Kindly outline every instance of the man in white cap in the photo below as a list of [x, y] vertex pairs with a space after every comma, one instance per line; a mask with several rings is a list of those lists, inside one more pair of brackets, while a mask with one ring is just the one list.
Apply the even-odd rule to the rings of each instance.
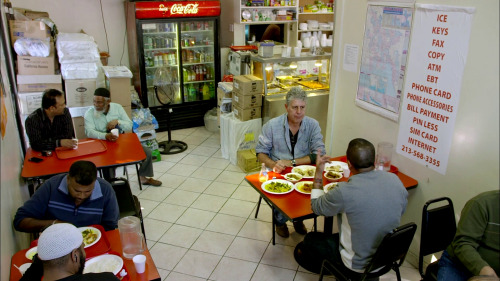
[[[40, 280], [42, 275], [44, 281], [49, 281], [58, 280], [62, 281], [83, 280], [119, 280], [113, 273], [109, 272], [83, 274], [85, 263], [86, 254], [84, 248], [83, 240], [81, 232], [73, 225], [67, 223], [53, 224], [45, 230], [40, 236], [37, 249], [38, 253], [32, 265], [26, 272], [21, 280]], [[40, 262], [43, 267], [40, 267]]]

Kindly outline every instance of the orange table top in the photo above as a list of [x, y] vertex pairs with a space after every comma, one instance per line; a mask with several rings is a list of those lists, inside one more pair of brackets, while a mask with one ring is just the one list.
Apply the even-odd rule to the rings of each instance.
[[[261, 185], [262, 184], [259, 180], [259, 173], [245, 176], [245, 180], [262, 196], [282, 212], [290, 219], [295, 219], [309, 216], [313, 214], [311, 207], [310, 198], [310, 194], [303, 194], [296, 191], [293, 191], [287, 194], [281, 195], [270, 194], [262, 190]], [[398, 171], [395, 174], [399, 177], [406, 189], [414, 188], [418, 185], [418, 181]], [[269, 178], [275, 177], [278, 179], [284, 179], [283, 175], [291, 171], [290, 166], [281, 174], [270, 172]], [[342, 161], [346, 156], [341, 157], [335, 157], [330, 160], [334, 161]], [[343, 178], [339, 181], [347, 181], [347, 178]], [[325, 185], [328, 182], [324, 182]]]
[[[21, 176], [24, 178], [33, 178], [49, 176], [68, 172], [71, 165], [74, 161], [81, 160], [87, 160], [92, 162], [99, 168], [118, 166], [133, 164], [143, 161], [146, 157], [136, 133], [125, 133], [120, 135], [117, 142], [103, 141], [107, 148], [104, 152], [83, 155], [66, 159], [60, 159], [53, 152], [52, 156], [43, 157], [40, 151], [35, 151], [30, 148], [27, 149], [23, 165]], [[29, 161], [31, 157], [43, 158], [42, 162], [37, 163]], [[78, 142], [87, 141], [92, 139], [83, 139]]]
[[[128, 273], [128, 280], [135, 281], [152, 281], [161, 280], [159, 273], [156, 267], [148, 249], [146, 248], [143, 254], [146, 256], [146, 270], [143, 274], [138, 274], [135, 269], [134, 262], [130, 259], [126, 259], [122, 256], [126, 270]], [[14, 254], [11, 261], [10, 277], [10, 281], [16, 281], [20, 279], [22, 275], [19, 271], [14, 265], [21, 266], [22, 264], [32, 262], [26, 258], [25, 254], [29, 249], [24, 249]], [[105, 233], [110, 245], [110, 251], [113, 251], [122, 255], [122, 247], [118, 228], [117, 229], [105, 232]]]

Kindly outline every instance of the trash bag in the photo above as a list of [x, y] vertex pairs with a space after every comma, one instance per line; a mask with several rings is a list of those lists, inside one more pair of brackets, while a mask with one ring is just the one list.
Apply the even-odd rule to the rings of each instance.
[[137, 132], [139, 127], [144, 127], [148, 126], [152, 129], [158, 129], [159, 127], [158, 123], [156, 119], [151, 113], [149, 109], [150, 108], [141, 108], [132, 110], [133, 132]]
[[217, 123], [217, 108], [212, 108], [214, 109], [208, 110], [204, 116], [204, 121], [206, 129], [211, 132], [217, 132], [219, 131], [219, 127]]

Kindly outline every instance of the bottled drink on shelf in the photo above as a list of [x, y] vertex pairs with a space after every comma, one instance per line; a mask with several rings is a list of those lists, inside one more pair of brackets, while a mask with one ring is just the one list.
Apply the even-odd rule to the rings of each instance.
[[209, 100], [210, 98], [210, 91], [209, 87], [207, 83], [203, 83], [202, 93], [203, 97], [203, 100]]
[[193, 84], [190, 84], [189, 89], [189, 101], [196, 101], [197, 99], [197, 91]]

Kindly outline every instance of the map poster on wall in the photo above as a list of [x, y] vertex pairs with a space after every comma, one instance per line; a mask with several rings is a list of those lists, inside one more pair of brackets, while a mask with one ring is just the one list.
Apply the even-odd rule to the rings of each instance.
[[426, 166], [444, 175], [446, 171], [459, 101], [463, 73], [467, 57], [472, 18], [475, 8], [423, 4], [417, 4], [413, 26], [407, 74], [405, 82], [403, 102], [401, 112], [396, 152]]
[[406, 65], [406, 58], [409, 42], [413, 10], [413, 7], [391, 6], [385, 6], [370, 4], [368, 5], [363, 43], [360, 73], [357, 94], [355, 102], [358, 106], [381, 115], [392, 120], [397, 121], [399, 116], [400, 101], [402, 90]]

